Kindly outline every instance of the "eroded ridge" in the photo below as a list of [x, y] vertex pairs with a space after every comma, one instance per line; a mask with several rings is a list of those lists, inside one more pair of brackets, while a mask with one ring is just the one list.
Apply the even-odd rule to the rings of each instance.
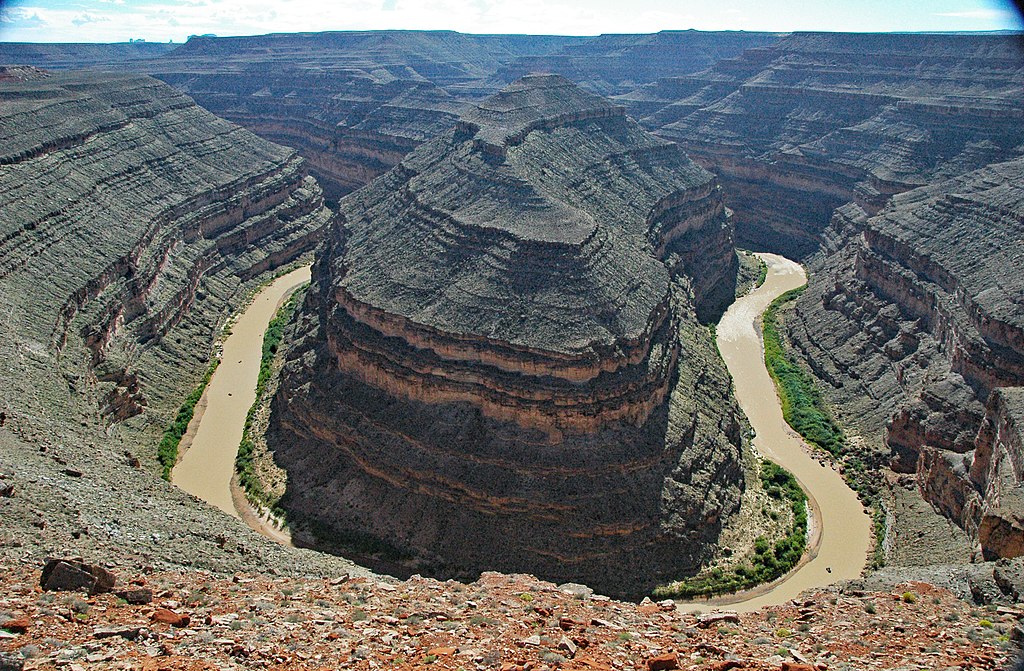
[[[164, 414], [163, 399], [174, 403], [189, 375], [158, 384], [159, 367], [150, 368], [142, 361], [160, 351], [188, 350], [193, 329], [212, 328], [242, 282], [310, 250], [330, 217], [317, 186], [293, 151], [268, 143], [196, 106], [188, 97], [150, 77], [71, 74], [4, 84], [0, 92], [0, 201], [4, 214], [0, 230], [0, 284], [14, 331], [14, 345], [36, 348], [68, 377], [61, 396], [70, 395], [67, 404], [53, 398], [33, 412], [44, 418], [63, 406], [71, 416], [80, 411], [113, 425], [141, 414], [153, 403]], [[40, 372], [11, 376], [9, 384], [26, 392], [9, 396], [26, 402], [47, 389], [38, 379], [59, 374]], [[209, 334], [198, 349], [179, 353], [183, 360], [210, 357]], [[80, 362], [79, 347], [89, 354]]]
[[1024, 280], [1019, 272], [1024, 236], [1024, 159], [992, 165], [897, 196], [873, 218], [854, 204], [838, 210], [828, 232], [827, 249], [814, 265], [825, 270], [799, 300], [790, 329], [794, 340], [857, 429], [870, 439], [888, 445], [895, 471], [914, 475], [921, 494], [937, 510], [958, 524], [987, 557], [1020, 555], [1024, 536], [1010, 509], [1024, 475], [1020, 454], [1020, 389], [1024, 384]]
[[739, 426], [727, 375], [696, 315], [719, 312], [736, 277], [729, 226], [714, 177], [688, 160], [677, 147], [644, 133], [616, 107], [557, 76], [530, 76], [479, 104], [444, 135], [420, 147], [390, 173], [341, 202], [345, 225], [335, 227], [314, 267], [313, 284], [296, 332], [306, 339], [293, 349], [275, 405], [269, 440], [290, 481], [282, 503], [293, 520], [319, 530], [320, 544], [357, 531], [389, 542], [418, 560], [417, 566], [455, 575], [491, 568], [588, 581], [611, 592], [639, 594], [660, 580], [693, 571], [711, 550], [721, 526], [737, 508], [742, 485]]

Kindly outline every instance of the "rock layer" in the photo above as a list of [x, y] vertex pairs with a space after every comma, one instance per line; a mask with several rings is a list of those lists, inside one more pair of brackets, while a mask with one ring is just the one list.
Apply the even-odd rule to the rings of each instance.
[[217, 118], [168, 85], [150, 77], [78, 73], [0, 84], [0, 357], [0, 469], [17, 496], [4, 499], [0, 552], [33, 555], [60, 551], [96, 562], [94, 557], [133, 557], [150, 564], [232, 569], [253, 561], [264, 567], [313, 566], [308, 558], [286, 553], [269, 541], [246, 538], [229, 550], [215, 538], [242, 533], [243, 527], [159, 480], [155, 449], [162, 433], [209, 365], [219, 328], [265, 273], [310, 251], [333, 215], [323, 204], [320, 190], [293, 150], [268, 143], [240, 127]]
[[418, 568], [456, 575], [486, 569], [525, 570], [561, 580], [578, 579], [610, 592], [638, 595], [665, 578], [695, 571], [740, 500], [739, 426], [726, 375], [694, 313], [719, 310], [736, 277], [730, 232], [716, 181], [674, 147], [643, 132], [615, 107], [555, 76], [526, 77], [466, 112], [454, 128], [416, 150], [391, 172], [341, 202], [345, 225], [335, 228], [314, 269], [314, 283], [298, 328], [306, 340], [292, 351], [275, 405], [268, 441], [290, 478], [283, 502], [291, 520], [318, 528], [323, 540], [369, 534], [419, 558]]
[[722, 60], [704, 73], [664, 80], [622, 96], [619, 100], [660, 136], [681, 143], [694, 159], [721, 177], [729, 206], [736, 211], [738, 241], [745, 246], [803, 256], [813, 252], [834, 208], [855, 201], [870, 214], [877, 212], [892, 195], [1019, 155], [1024, 129], [1020, 92], [1024, 86], [1024, 70], [1015, 38], [1007, 36], [794, 33], [769, 46], [750, 49], [737, 58]]
[[820, 377], [832, 387], [831, 396], [865, 434], [890, 445], [895, 470], [916, 474], [920, 491], [933, 506], [981, 542], [985, 555], [1016, 554], [1020, 524], [996, 511], [1013, 509], [1016, 453], [1013, 390], [1024, 382], [1024, 278], [1008, 270], [1024, 261], [1024, 189], [1024, 159], [997, 164], [897, 196], [873, 218], [854, 204], [841, 209], [833, 219], [827, 253], [815, 262], [822, 270], [800, 301], [789, 325], [794, 342]]

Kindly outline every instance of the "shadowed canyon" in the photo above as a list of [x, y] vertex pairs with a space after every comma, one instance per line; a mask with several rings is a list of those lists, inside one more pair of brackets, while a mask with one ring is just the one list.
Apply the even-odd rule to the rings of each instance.
[[[839, 472], [875, 522], [875, 538], [860, 579], [829, 588], [842, 599], [921, 580], [1006, 617], [986, 644], [1002, 662], [1015, 655], [1016, 604], [1024, 600], [1024, 147], [1024, 53], [1013, 35], [696, 32], [578, 37], [374, 31], [193, 38], [183, 45], [0, 44], [0, 446], [0, 557], [12, 565], [62, 555], [119, 569], [330, 577], [412, 586], [377, 574], [495, 582], [493, 571], [567, 584], [566, 598], [688, 596], [750, 588], [813, 560], [821, 513], [764, 460], [716, 343], [715, 325], [731, 304], [764, 279], [753, 251], [783, 254], [807, 268], [808, 285], [776, 300], [765, 315], [764, 358], [779, 390], [782, 411], [813, 457]], [[288, 526], [294, 547], [283, 547], [165, 481], [203, 419], [209, 376], [231, 374], [221, 346], [254, 293], [273, 278], [309, 263], [312, 282], [285, 303], [265, 344], [234, 482], [237, 505]], [[766, 661], [777, 646], [743, 668], [859, 668], [855, 653]], [[600, 668], [702, 668], [708, 650], [693, 658], [678, 637], [676, 666], [650, 666], [654, 648]], [[571, 669], [587, 651], [571, 634], [533, 643], [524, 632], [516, 649], [552, 648]], [[438, 594], [453, 595], [466, 585], [436, 582]]]

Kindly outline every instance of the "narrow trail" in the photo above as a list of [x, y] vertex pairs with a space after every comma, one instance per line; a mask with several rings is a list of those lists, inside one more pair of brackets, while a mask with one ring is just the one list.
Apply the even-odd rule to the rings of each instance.
[[[197, 412], [187, 435], [192, 435], [191, 443], [172, 472], [172, 482], [180, 488], [236, 517], [240, 517], [233, 501], [231, 482], [234, 474], [234, 463], [247, 414], [254, 401], [265, 331], [281, 303], [299, 286], [310, 280], [310, 266], [304, 266], [278, 278], [259, 292], [233, 325], [230, 336], [225, 340], [221, 361], [205, 391], [198, 407], [202, 406], [202, 413]], [[243, 511], [242, 517], [253, 526], [250, 511]]]
[[800, 265], [782, 256], [758, 253], [769, 269], [763, 286], [736, 301], [723, 316], [717, 328], [718, 346], [734, 381], [737, 400], [749, 419], [756, 435], [753, 444], [758, 453], [791, 471], [808, 494], [812, 514], [808, 554], [797, 568], [776, 582], [730, 597], [689, 603], [690, 607], [727, 606], [732, 610], [749, 611], [765, 606], [785, 603], [803, 591], [858, 577], [866, 564], [871, 538], [871, 521], [857, 497], [836, 471], [813, 458], [809, 447], [783, 419], [781, 406], [772, 381], [765, 367], [759, 320], [762, 313], [777, 296], [806, 283], [806, 274]]

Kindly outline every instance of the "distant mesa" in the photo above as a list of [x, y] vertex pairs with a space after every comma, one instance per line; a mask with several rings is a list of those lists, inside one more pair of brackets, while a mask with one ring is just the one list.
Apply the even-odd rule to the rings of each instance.
[[609, 593], [642, 595], [658, 582], [694, 572], [708, 555], [723, 524], [737, 508], [743, 483], [738, 412], [731, 399], [727, 375], [696, 315], [715, 316], [731, 295], [736, 270], [731, 233], [716, 180], [673, 145], [643, 132], [621, 109], [557, 76], [527, 76], [463, 113], [454, 127], [412, 152], [399, 166], [341, 202], [342, 224], [335, 226], [314, 267], [314, 281], [299, 324], [305, 340], [292, 350], [276, 401], [268, 439], [289, 479], [283, 504], [295, 526], [315, 532], [308, 541], [322, 547], [337, 539], [372, 541], [412, 560], [407, 568], [466, 576], [480, 570], [527, 571], [550, 579], [583, 581]]

